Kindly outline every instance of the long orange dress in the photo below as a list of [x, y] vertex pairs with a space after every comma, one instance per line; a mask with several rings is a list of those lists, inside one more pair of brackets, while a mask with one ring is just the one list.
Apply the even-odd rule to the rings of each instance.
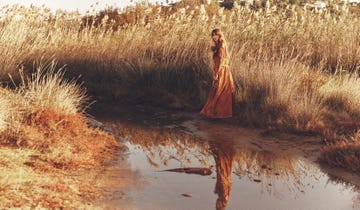
[[212, 47], [213, 52], [214, 52], [213, 56], [214, 66], [214, 78], [217, 77], [217, 80], [214, 79], [210, 93], [206, 103], [202, 109], [200, 113], [201, 114], [211, 118], [228, 118], [232, 117], [232, 98], [234, 91], [234, 84], [232, 75], [229, 66], [228, 54], [227, 49], [225, 44], [219, 44], [219, 46]]

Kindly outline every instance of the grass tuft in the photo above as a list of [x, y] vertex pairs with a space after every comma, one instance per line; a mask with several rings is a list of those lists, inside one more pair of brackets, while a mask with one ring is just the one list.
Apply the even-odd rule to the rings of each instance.
[[360, 171], [360, 131], [358, 131], [354, 136], [352, 139], [354, 141], [350, 142], [346, 141], [340, 142], [326, 146], [322, 151], [321, 158], [321, 160], [332, 166], [337, 167], [345, 168], [351, 171], [359, 173]]
[[1, 130], [0, 145], [0, 152], [1, 156], [0, 167], [3, 171], [0, 175], [0, 204], [5, 208], [94, 208], [99, 206], [95, 203], [97, 196], [102, 196], [105, 191], [105, 182], [99, 185], [94, 177], [98, 176], [99, 170], [107, 170], [104, 164], [111, 160], [121, 147], [114, 137], [103, 131], [89, 126], [84, 111], [84, 106], [87, 102], [86, 91], [73, 80], [66, 80], [62, 69], [55, 71], [55, 61], [45, 65], [39, 65], [36, 72], [30, 77], [25, 77], [22, 71], [20, 84], [14, 89], [6, 88], [0, 88], [0, 126]]

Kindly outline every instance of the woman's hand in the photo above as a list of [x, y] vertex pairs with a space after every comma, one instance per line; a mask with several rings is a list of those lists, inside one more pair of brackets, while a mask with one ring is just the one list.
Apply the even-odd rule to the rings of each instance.
[[213, 76], [213, 80], [215, 81], [219, 80], [219, 76], [218, 73], [215, 73]]

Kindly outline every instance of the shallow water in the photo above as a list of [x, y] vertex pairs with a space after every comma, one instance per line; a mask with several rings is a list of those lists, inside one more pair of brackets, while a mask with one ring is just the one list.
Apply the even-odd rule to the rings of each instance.
[[[124, 114], [122, 118], [116, 121], [112, 120], [107, 123], [124, 143], [129, 148], [124, 158], [128, 161], [130, 169], [138, 174], [136, 178], [137, 184], [125, 191], [127, 199], [111, 200], [111, 206], [117, 209], [224, 209], [325, 209], [360, 209], [360, 199], [357, 186], [333, 177], [315, 162], [320, 146], [315, 138], [294, 136], [278, 134], [269, 136], [257, 130], [251, 130], [229, 125], [224, 122], [210, 121], [192, 114], [176, 113], [171, 113], [155, 111], [145, 117], [131, 112]], [[178, 168], [193, 167], [209, 168], [213, 171], [211, 175], [205, 176], [194, 174], [164, 171], [163, 170]]]

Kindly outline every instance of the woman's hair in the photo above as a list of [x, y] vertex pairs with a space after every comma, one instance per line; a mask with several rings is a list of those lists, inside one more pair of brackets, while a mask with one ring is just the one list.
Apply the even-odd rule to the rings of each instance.
[[219, 54], [219, 50], [221, 47], [225, 47], [226, 46], [226, 42], [224, 36], [222, 32], [219, 28], [216, 28], [212, 30], [211, 36], [215, 35], [219, 35], [219, 39], [218, 43], [215, 43], [214, 55], [218, 55]]
[[215, 35], [219, 35], [219, 40], [220, 44], [225, 44], [225, 40], [224, 36], [222, 32], [219, 28], [216, 28], [212, 30], [211, 35], [211, 36]]

